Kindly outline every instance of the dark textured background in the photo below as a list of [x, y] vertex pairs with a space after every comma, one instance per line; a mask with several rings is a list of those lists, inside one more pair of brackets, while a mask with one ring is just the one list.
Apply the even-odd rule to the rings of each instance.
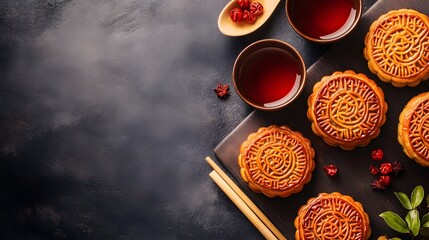
[[[232, 65], [239, 52], [250, 43], [263, 38], [275, 38], [289, 42], [299, 50], [308, 67], [331, 46], [313, 44], [301, 38], [293, 31], [286, 19], [283, 0], [262, 29], [248, 36], [233, 38], [222, 35], [217, 28], [217, 16], [227, 1], [155, 0], [136, 1], [128, 0], [1, 0], [0, 8], [0, 239], [262, 239], [261, 235], [228, 198], [217, 187], [207, 175], [212, 170], [203, 159], [208, 155], [213, 157], [213, 148], [253, 110], [240, 100], [234, 89], [226, 100], [218, 99], [212, 90], [218, 82], [231, 84]], [[365, 11], [377, 0], [364, 0]]]

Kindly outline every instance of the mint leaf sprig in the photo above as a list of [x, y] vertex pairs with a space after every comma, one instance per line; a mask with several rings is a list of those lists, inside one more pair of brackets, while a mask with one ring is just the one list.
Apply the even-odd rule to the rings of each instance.
[[[404, 219], [396, 213], [390, 211], [382, 212], [379, 216], [383, 218], [387, 225], [394, 230], [400, 233], [410, 234], [411, 238], [415, 239], [418, 237], [423, 237], [423, 239], [429, 238], [429, 194], [427, 195], [426, 200], [426, 206], [421, 206], [424, 199], [424, 188], [420, 185], [414, 188], [409, 198], [404, 192], [396, 192], [394, 193], [397, 198], [403, 207], [409, 211]], [[394, 239], [401, 239], [396, 237]]]

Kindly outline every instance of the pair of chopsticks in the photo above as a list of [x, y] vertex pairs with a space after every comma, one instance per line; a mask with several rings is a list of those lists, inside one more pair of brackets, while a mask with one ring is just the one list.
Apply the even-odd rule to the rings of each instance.
[[212, 179], [242, 212], [252, 223], [261, 233], [266, 239], [272, 239], [287, 240], [282, 234], [271, 222], [253, 202], [247, 196], [226, 174], [210, 157], [206, 157], [206, 160], [213, 169], [214, 169], [209, 175]]

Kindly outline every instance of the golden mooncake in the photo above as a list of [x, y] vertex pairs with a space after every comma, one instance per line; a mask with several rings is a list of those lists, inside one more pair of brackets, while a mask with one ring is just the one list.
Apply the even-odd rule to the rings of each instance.
[[261, 193], [269, 197], [286, 197], [302, 190], [303, 186], [311, 180], [311, 174], [315, 166], [314, 158], [315, 154], [314, 150], [311, 146], [310, 141], [297, 131], [292, 131], [288, 126], [281, 126], [271, 125], [271, 126], [259, 128], [257, 132], [253, 133], [248, 136], [247, 140], [242, 143], [238, 160], [241, 176], [244, 180], [254, 192]]
[[399, 116], [398, 133], [398, 140], [402, 147], [405, 154], [422, 166], [429, 167], [429, 92], [425, 92], [414, 97], [408, 102]]
[[371, 140], [379, 135], [380, 128], [386, 121], [387, 104], [385, 100], [383, 91], [377, 86], [375, 82], [363, 74], [356, 74], [354, 71], [348, 70], [344, 72], [335, 72], [331, 75], [322, 77], [322, 79], [314, 85], [313, 92], [308, 99], [308, 106], [307, 117], [311, 122], [312, 129], [315, 134], [323, 138], [326, 143], [332, 146], [338, 146], [345, 150], [349, 150], [353, 149], [357, 146], [366, 146]]
[[371, 233], [369, 217], [359, 202], [354, 201], [352, 197], [335, 192], [330, 194], [324, 193], [319, 194], [318, 197], [312, 198], [308, 200], [307, 204], [302, 206], [298, 211], [298, 215], [295, 219], [294, 224], [296, 228], [295, 237], [296, 240], [364, 240], [369, 239]]
[[421, 81], [429, 79], [429, 18], [425, 15], [414, 10], [405, 9], [391, 11], [379, 17], [370, 27], [369, 31], [366, 35], [365, 40], [364, 56], [368, 61], [368, 66], [371, 72], [377, 75], [383, 82], [391, 82], [392, 85], [397, 87], [412, 86], [418, 85]]

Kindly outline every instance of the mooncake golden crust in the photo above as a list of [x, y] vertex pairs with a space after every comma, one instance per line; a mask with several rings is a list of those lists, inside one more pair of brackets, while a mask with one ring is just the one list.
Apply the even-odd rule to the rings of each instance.
[[313, 92], [308, 99], [308, 106], [307, 117], [311, 122], [312, 129], [315, 134], [323, 138], [326, 143], [332, 146], [338, 146], [345, 150], [351, 150], [358, 146], [366, 146], [371, 140], [379, 135], [380, 128], [386, 121], [387, 104], [385, 100], [383, 91], [377, 86], [375, 82], [363, 74], [356, 74], [354, 71], [348, 70], [344, 72], [335, 72], [330, 76], [325, 76], [313, 86]]
[[405, 9], [391, 11], [379, 17], [379, 19], [373, 22], [365, 38], [364, 56], [368, 61], [368, 66], [371, 72], [377, 75], [383, 82], [391, 82], [392, 85], [397, 87], [412, 86], [418, 85], [421, 81], [429, 79], [429, 18], [425, 15], [414, 10]]
[[242, 143], [238, 160], [241, 176], [244, 180], [254, 192], [261, 193], [269, 197], [286, 197], [302, 190], [303, 186], [311, 180], [311, 174], [315, 166], [314, 158], [315, 154], [314, 150], [311, 146], [311, 142], [299, 132], [293, 131], [288, 126], [281, 126], [271, 125], [271, 126], [259, 128], [257, 132], [253, 133], [248, 136], [247, 140]]
[[294, 224], [296, 228], [295, 237], [296, 240], [364, 240], [369, 239], [371, 233], [369, 217], [359, 202], [354, 201], [352, 197], [335, 192], [330, 194], [326, 193], [319, 194], [318, 197], [310, 198], [307, 202], [307, 204], [302, 206], [298, 211], [298, 215], [295, 219]]
[[422, 166], [429, 167], [429, 92], [425, 92], [414, 97], [408, 102], [399, 116], [398, 133], [398, 140], [402, 147], [405, 154]]

